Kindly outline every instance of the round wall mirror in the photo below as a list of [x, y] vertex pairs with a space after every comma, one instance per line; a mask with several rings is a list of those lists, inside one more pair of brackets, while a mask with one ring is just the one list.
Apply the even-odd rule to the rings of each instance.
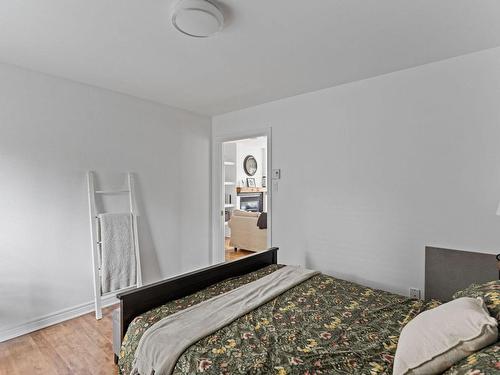
[[257, 170], [257, 162], [254, 156], [250, 155], [249, 155], [245, 157], [243, 164], [244, 170], [247, 175], [251, 176], [255, 175], [255, 174]]

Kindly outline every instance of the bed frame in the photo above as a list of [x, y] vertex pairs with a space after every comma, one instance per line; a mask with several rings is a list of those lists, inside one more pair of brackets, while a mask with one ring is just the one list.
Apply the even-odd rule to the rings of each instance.
[[[257, 270], [272, 264], [277, 264], [277, 254], [278, 248], [275, 247], [234, 261], [218, 264], [142, 287], [118, 294], [117, 297], [120, 301], [120, 339], [123, 339], [129, 325], [135, 317], [163, 304], [189, 295], [226, 279], [243, 275]], [[450, 300], [453, 293], [458, 290], [464, 288], [473, 282], [485, 282], [499, 278], [500, 259], [497, 267], [497, 259], [495, 255], [430, 247], [425, 248], [425, 296], [427, 300], [433, 298], [445, 301]], [[115, 353], [115, 364], [118, 359]]]
[[[243, 275], [265, 267], [272, 264], [277, 264], [277, 246], [267, 250], [253, 254], [237, 260], [218, 264], [171, 278], [118, 294], [117, 297], [120, 301], [120, 336], [122, 340], [129, 325], [135, 317], [163, 304], [192, 294], [196, 292], [226, 279]], [[115, 362], [118, 360], [115, 354]]]

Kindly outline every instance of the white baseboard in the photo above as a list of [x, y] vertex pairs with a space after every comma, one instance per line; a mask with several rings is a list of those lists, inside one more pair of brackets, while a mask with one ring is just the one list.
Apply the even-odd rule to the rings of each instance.
[[[94, 301], [86, 303], [52, 313], [13, 327], [0, 331], [0, 342], [6, 341], [16, 337], [21, 336], [40, 329], [89, 313], [95, 310]], [[115, 295], [102, 296], [102, 307], [106, 307], [115, 304], [119, 302]]]

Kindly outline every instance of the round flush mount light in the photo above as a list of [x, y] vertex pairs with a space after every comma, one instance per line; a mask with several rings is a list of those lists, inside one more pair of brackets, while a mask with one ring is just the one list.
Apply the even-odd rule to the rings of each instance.
[[216, 5], [210, 1], [206, 0], [181, 0], [175, 7], [172, 17], [172, 21], [173, 25], [176, 29], [184, 34], [194, 37], [208, 37], [223, 29], [224, 22], [224, 18], [222, 13]]

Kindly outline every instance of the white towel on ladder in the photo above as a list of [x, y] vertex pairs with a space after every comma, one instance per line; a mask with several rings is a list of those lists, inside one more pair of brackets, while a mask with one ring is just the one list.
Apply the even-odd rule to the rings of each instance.
[[101, 254], [101, 288], [103, 294], [125, 288], [136, 284], [136, 263], [132, 226], [131, 214], [127, 213], [120, 214], [110, 213], [99, 214], [100, 224]]

